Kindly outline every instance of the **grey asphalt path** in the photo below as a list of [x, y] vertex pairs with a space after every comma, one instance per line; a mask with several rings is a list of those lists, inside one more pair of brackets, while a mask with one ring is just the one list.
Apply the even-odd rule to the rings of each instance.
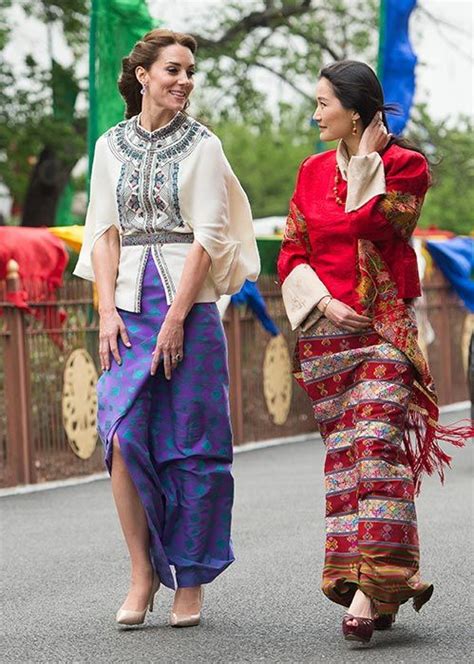
[[470, 608], [472, 555], [472, 451], [455, 451], [453, 468], [443, 489], [435, 479], [426, 480], [418, 504], [425, 578], [435, 582], [435, 594], [419, 615], [406, 604], [392, 633], [377, 633], [371, 650], [349, 650], [339, 635], [342, 609], [328, 601], [318, 589], [323, 550], [323, 447], [318, 439], [237, 455], [235, 465], [237, 495], [234, 516], [234, 539], [237, 561], [213, 584], [206, 589], [204, 619], [199, 628], [176, 630], [166, 624], [173, 594], [167, 589], [160, 590], [155, 608], [143, 627], [126, 630], [116, 629], [114, 615], [127, 589], [128, 564], [107, 481], [0, 499], [2, 540], [1, 550], [3, 611], [0, 662], [97, 663], [232, 663], [249, 662], [294, 663], [307, 662], [436, 663], [471, 661], [473, 612]]

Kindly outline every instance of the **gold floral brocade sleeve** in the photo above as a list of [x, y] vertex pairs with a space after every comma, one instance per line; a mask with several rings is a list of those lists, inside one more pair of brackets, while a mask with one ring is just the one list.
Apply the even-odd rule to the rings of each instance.
[[421, 212], [424, 196], [418, 196], [414, 194], [394, 190], [385, 194], [379, 204], [379, 210], [392, 225], [396, 231], [403, 239], [408, 240], [414, 232], [416, 226]]

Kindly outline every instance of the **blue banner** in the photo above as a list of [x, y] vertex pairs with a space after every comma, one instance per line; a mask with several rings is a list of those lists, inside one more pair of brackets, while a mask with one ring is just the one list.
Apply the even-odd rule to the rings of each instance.
[[231, 297], [231, 303], [237, 306], [242, 305], [247, 305], [253, 312], [264, 328], [273, 336], [277, 336], [280, 332], [278, 328], [268, 313], [264, 299], [260, 292], [256, 283], [246, 280], [241, 290], [236, 294]]
[[469, 311], [474, 312], [474, 238], [464, 237], [458, 237], [444, 241], [429, 241], [426, 243], [428, 250], [439, 268], [445, 277], [450, 283], [454, 290], [461, 299]]
[[411, 13], [416, 5], [416, 0], [381, 0], [380, 7], [380, 34], [378, 68], [378, 72], [384, 92], [385, 102], [389, 104], [396, 104], [400, 111], [401, 115], [386, 114], [391, 132], [397, 135], [402, 133], [409, 118], [415, 90], [415, 69], [417, 58], [412, 48], [409, 37], [409, 20]]

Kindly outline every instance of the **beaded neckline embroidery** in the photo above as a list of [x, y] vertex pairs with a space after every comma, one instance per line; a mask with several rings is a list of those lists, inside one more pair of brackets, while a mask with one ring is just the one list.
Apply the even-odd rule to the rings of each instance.
[[208, 135], [207, 130], [195, 120], [179, 112], [169, 124], [153, 132], [149, 132], [139, 125], [138, 116], [120, 123], [107, 132], [107, 138], [110, 149], [120, 161], [131, 159], [140, 159], [142, 154], [159, 152], [161, 163], [170, 159], [182, 159], [193, 147], [196, 141], [200, 138]]
[[187, 118], [184, 114], [178, 112], [169, 123], [162, 127], [150, 132], [141, 126], [139, 121], [140, 115], [136, 116], [132, 118], [131, 128], [142, 138], [147, 141], [157, 142], [158, 141], [162, 141], [173, 134], [175, 132], [186, 122]]

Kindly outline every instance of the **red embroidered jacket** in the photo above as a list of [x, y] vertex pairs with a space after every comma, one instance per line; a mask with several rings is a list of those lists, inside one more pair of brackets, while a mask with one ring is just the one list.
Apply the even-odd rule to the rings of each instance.
[[344, 207], [348, 183], [339, 177], [335, 193], [336, 150], [308, 157], [302, 164], [299, 171], [278, 261], [278, 274], [282, 283], [295, 267], [302, 263], [308, 263], [333, 296], [362, 312], [357, 289], [359, 285], [358, 240], [370, 240], [383, 260], [396, 286], [399, 298], [407, 299], [419, 296], [421, 292], [415, 253], [408, 241], [416, 225], [430, 180], [427, 162], [421, 154], [393, 144], [382, 154], [386, 184], [386, 193], [373, 198], [359, 209], [346, 213]]

